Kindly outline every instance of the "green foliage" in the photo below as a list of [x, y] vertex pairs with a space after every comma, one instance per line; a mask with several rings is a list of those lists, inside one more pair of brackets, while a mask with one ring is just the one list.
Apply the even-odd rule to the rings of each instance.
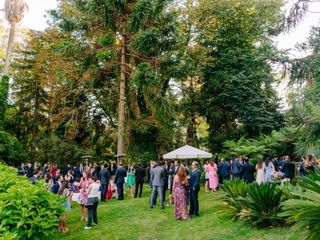
[[0, 130], [3, 130], [4, 128], [5, 115], [7, 107], [8, 96], [9, 90], [9, 77], [5, 76], [3, 76], [0, 81]]
[[22, 145], [15, 137], [8, 133], [0, 130], [0, 161], [2, 161], [10, 165], [15, 165], [19, 163], [28, 161], [29, 157], [26, 151]]
[[42, 139], [39, 144], [39, 159], [43, 162], [47, 162], [56, 163], [59, 165], [66, 166], [67, 163], [75, 164], [81, 162], [81, 157], [89, 155], [93, 157], [93, 160], [99, 160], [95, 159], [96, 155], [94, 151], [90, 149], [85, 149], [81, 148], [74, 142], [69, 142], [62, 139], [52, 134], [50, 137]]
[[[201, 91], [203, 104], [202, 113], [206, 118], [209, 125], [210, 147], [213, 151], [221, 151], [223, 142], [228, 139], [237, 139], [243, 136], [251, 138], [255, 138], [262, 134], [269, 134], [274, 130], [278, 130], [283, 124], [283, 116], [278, 110], [278, 98], [271, 85], [275, 81], [269, 61], [277, 55], [272, 42], [268, 40], [270, 34], [268, 30], [279, 23], [280, 5], [278, 0], [266, 2], [264, 7], [257, 1], [246, 0], [242, 1], [222, 1], [216, 0], [214, 5], [211, 1], [201, 1], [198, 17], [200, 21], [197, 25], [200, 30], [199, 42], [207, 49], [208, 60], [204, 69], [204, 83]], [[273, 14], [267, 14], [266, 8], [272, 9]]]
[[235, 179], [235, 180], [224, 181], [222, 188], [225, 194], [224, 200], [225, 202], [232, 211], [233, 216], [235, 219], [238, 218], [240, 212], [242, 208], [242, 205], [239, 200], [239, 197], [244, 197], [246, 196], [249, 185], [243, 181], [239, 179]]
[[110, 50], [105, 51], [101, 50], [97, 52], [96, 57], [99, 61], [103, 61], [111, 59], [113, 56], [113, 52]]
[[301, 232], [305, 235], [306, 239], [314, 240], [319, 238], [320, 230], [319, 220], [320, 218], [320, 172], [318, 168], [314, 174], [303, 178], [300, 184], [304, 191], [295, 190], [291, 192], [291, 193], [294, 198], [288, 200], [283, 203], [283, 212], [279, 216], [286, 217], [288, 222], [293, 224], [297, 231]]
[[148, 56], [148, 57], [158, 55], [161, 51], [161, 47], [160, 49], [161, 43], [161, 39], [160, 39], [162, 34], [158, 28], [152, 28], [147, 30], [139, 32], [135, 37], [132, 44], [133, 48], [139, 53]]
[[247, 221], [253, 224], [253, 226], [264, 227], [279, 225], [282, 223], [282, 218], [278, 214], [281, 210], [280, 206], [281, 200], [281, 192], [274, 183], [265, 183], [260, 185], [256, 184], [252, 184], [248, 187], [247, 191], [247, 195], [244, 197], [240, 197], [239, 200], [243, 207], [239, 215], [239, 219]]
[[115, 38], [113, 34], [112, 33], [108, 33], [106, 34], [102, 37], [99, 39], [99, 43], [101, 47], [103, 47], [112, 46], [115, 42]]
[[60, 214], [64, 212], [60, 202], [65, 200], [59, 198], [59, 197], [48, 192], [41, 181], [39, 184], [32, 184], [27, 178], [17, 176], [17, 170], [2, 164], [0, 164], [0, 237], [3, 239], [49, 239], [57, 230]]

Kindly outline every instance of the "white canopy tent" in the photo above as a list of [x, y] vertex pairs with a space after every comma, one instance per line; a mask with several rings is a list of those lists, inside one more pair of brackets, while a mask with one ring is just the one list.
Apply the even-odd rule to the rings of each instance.
[[164, 159], [187, 159], [206, 158], [212, 158], [212, 154], [196, 148], [188, 145], [183, 146], [175, 150], [164, 155], [163, 156]]

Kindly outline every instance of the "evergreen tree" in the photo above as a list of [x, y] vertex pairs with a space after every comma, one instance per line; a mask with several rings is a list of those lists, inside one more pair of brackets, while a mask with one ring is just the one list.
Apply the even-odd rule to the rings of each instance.
[[[162, 139], [161, 135], [168, 132], [172, 129], [174, 116], [169, 103], [168, 88], [168, 82], [171, 74], [166, 74], [166, 66], [163, 61], [177, 45], [175, 16], [167, 8], [170, 1], [151, 0], [119, 1], [107, 0], [103, 1], [93, 0], [89, 1], [75, 0], [65, 0], [60, 3], [59, 10], [51, 12], [54, 20], [53, 25], [58, 27], [62, 32], [69, 33], [73, 37], [63, 48], [66, 52], [70, 53], [73, 57], [83, 55], [76, 46], [84, 46], [90, 54], [86, 54], [86, 59], [82, 58], [80, 63], [83, 68], [91, 69], [91, 78], [97, 86], [106, 82], [110, 85], [116, 82], [118, 86], [117, 94], [118, 98], [118, 118], [116, 122], [113, 116], [111, 121], [117, 123], [118, 133], [118, 154], [123, 154], [126, 147], [131, 155], [137, 157], [140, 153], [149, 152], [151, 158], [155, 158], [157, 152], [161, 147], [162, 143], [157, 142]], [[126, 133], [125, 143], [123, 140]]]
[[262, 134], [268, 134], [274, 129], [279, 129], [282, 125], [283, 118], [278, 111], [278, 100], [272, 86], [275, 80], [269, 63], [274, 57], [273, 47], [269, 39], [269, 34], [275, 30], [280, 21], [280, 9], [282, 1], [254, 1], [250, 0], [240, 1], [223, 1], [217, 0], [212, 4], [205, 0], [200, 2], [199, 11], [199, 27], [201, 34], [198, 41], [208, 50], [208, 60], [204, 70], [204, 84], [202, 90], [203, 113], [210, 126], [210, 147], [217, 151], [221, 150], [221, 143], [226, 139], [236, 139], [242, 136], [256, 137]]

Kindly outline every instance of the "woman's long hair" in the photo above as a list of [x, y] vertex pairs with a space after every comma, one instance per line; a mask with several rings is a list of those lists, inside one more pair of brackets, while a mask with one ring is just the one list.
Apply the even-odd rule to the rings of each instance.
[[258, 163], [258, 169], [262, 169], [263, 167], [264, 160], [263, 162], [263, 160], [259, 160]]
[[177, 174], [180, 182], [182, 185], [186, 185], [187, 183], [187, 176], [185, 168], [182, 166], [180, 166]]

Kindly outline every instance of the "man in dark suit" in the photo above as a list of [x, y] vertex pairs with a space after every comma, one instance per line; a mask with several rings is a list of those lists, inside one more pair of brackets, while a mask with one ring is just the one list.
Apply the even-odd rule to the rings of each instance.
[[119, 165], [115, 173], [115, 177], [114, 182], [116, 183], [118, 196], [118, 200], [122, 200], [124, 199], [123, 192], [124, 191], [123, 187], [125, 182], [125, 177], [127, 176], [127, 172], [125, 168], [124, 170], [122, 163], [119, 163]]
[[33, 176], [33, 168], [31, 163], [28, 163], [26, 171], [26, 175], [29, 179], [30, 178]]
[[240, 157], [235, 158], [237, 159], [232, 160], [231, 164], [232, 178], [233, 179], [240, 178], [240, 170], [241, 166], [240, 161], [239, 162]]
[[172, 166], [171, 167], [172, 180], [171, 183], [171, 191], [170, 191], [172, 194], [173, 184], [173, 180], [175, 176], [178, 172], [180, 165], [179, 167], [179, 163], [176, 159], [174, 162], [174, 165]]
[[117, 168], [116, 164], [113, 160], [110, 164], [109, 171], [110, 169], [111, 175], [112, 176], [114, 176], [116, 172]]
[[242, 177], [242, 178], [245, 182], [250, 183], [254, 182], [255, 178], [254, 175], [255, 171], [255, 167], [254, 165], [249, 163], [249, 158], [245, 158], [244, 160], [244, 164], [242, 165], [240, 170]]
[[192, 172], [190, 176], [189, 184], [190, 198], [190, 206], [189, 213], [190, 215], [199, 216], [199, 209], [198, 194], [200, 190], [200, 178], [201, 174], [199, 169], [199, 165], [198, 162], [193, 162], [191, 166], [192, 170]]
[[295, 175], [295, 166], [291, 161], [289, 156], [287, 156], [289, 155], [285, 156], [284, 165], [283, 163], [282, 172], [284, 173], [285, 177], [286, 178], [288, 178], [292, 181]]
[[144, 165], [140, 163], [138, 167], [135, 172], [135, 179], [136, 183], [135, 194], [134, 198], [137, 198], [139, 188], [140, 188], [139, 197], [140, 199], [142, 195], [142, 194], [144, 179], [146, 175], [146, 172], [143, 166]]
[[223, 159], [222, 157], [221, 162], [219, 165], [219, 171], [222, 179], [222, 183], [227, 180], [229, 180], [230, 172], [230, 166], [229, 162], [225, 161], [224, 157]]
[[161, 165], [160, 162], [158, 162], [156, 167], [154, 167], [151, 171], [152, 190], [152, 192], [150, 200], [150, 208], [153, 208], [154, 205], [156, 192], [157, 192], [160, 199], [161, 210], [162, 209], [164, 209], [163, 193], [164, 181], [165, 177], [165, 173], [164, 169]]
[[101, 201], [105, 202], [107, 190], [109, 182], [109, 181], [111, 174], [109, 170], [108, 169], [108, 165], [109, 164], [105, 163], [101, 165], [100, 177], [101, 187]]
[[74, 179], [76, 180], [81, 178], [81, 174], [79, 166], [75, 165], [73, 168], [74, 175]]
[[64, 169], [63, 174], [65, 177], [67, 175], [69, 170], [71, 170], [71, 165], [68, 163], [66, 168]]
[[51, 192], [54, 194], [59, 194], [60, 190], [62, 186], [62, 184], [64, 180], [63, 175], [58, 175], [55, 177], [56, 181], [53, 186], [52, 185]]
[[18, 167], [18, 175], [23, 176], [25, 174], [25, 170], [24, 163], [20, 163], [22, 164]]

